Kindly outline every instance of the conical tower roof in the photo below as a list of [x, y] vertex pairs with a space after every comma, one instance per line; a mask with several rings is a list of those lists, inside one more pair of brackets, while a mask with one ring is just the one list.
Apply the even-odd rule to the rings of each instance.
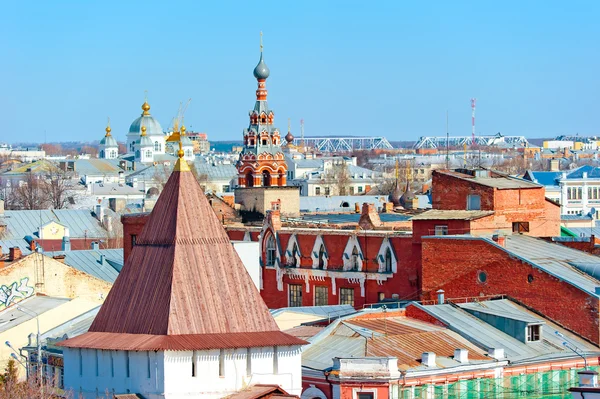
[[63, 346], [105, 349], [148, 350], [168, 349], [183, 350], [212, 348], [246, 347], [284, 345], [301, 345], [305, 342], [280, 331], [198, 183], [191, 172], [180, 148], [180, 157], [130, 255], [87, 334], [62, 342]]

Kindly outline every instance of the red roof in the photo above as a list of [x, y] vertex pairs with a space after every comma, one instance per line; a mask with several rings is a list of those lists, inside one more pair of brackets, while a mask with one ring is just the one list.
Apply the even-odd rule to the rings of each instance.
[[[223, 338], [225, 347], [231, 347], [227, 342], [236, 341], [241, 333], [269, 333], [268, 345], [302, 345], [304, 341], [281, 333], [223, 228], [196, 180], [183, 160], [179, 160], [114, 285], [90, 328], [88, 333], [63, 343], [66, 347], [97, 347], [116, 349], [122, 348], [122, 340], [126, 338], [136, 343], [128, 346], [129, 350], [144, 350], [148, 344], [148, 336], [162, 336], [157, 338], [162, 343], [167, 342], [178, 347], [177, 340], [171, 341], [163, 336], [193, 336], [185, 339], [185, 349], [201, 349], [204, 345], [197, 335], [234, 334]], [[263, 347], [255, 337], [246, 343]], [[142, 335], [137, 340], [132, 334]]]

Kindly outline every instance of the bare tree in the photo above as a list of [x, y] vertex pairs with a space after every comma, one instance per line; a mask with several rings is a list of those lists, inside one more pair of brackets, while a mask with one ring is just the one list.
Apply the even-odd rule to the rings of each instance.
[[326, 171], [322, 180], [322, 184], [329, 189], [330, 195], [346, 195], [349, 191], [349, 187], [351, 180], [351, 176], [349, 171], [348, 166], [345, 162], [341, 162], [333, 165], [330, 170]]
[[25, 180], [21, 181], [19, 185], [11, 190], [12, 200], [16, 209], [31, 210], [42, 209], [47, 208], [48, 202], [45, 190], [45, 182], [40, 178], [42, 177], [34, 174], [30, 171], [27, 175]]
[[56, 209], [62, 209], [66, 207], [68, 203], [69, 191], [68, 179], [64, 172], [57, 170], [51, 172], [48, 178], [43, 185], [43, 192], [51, 208]]

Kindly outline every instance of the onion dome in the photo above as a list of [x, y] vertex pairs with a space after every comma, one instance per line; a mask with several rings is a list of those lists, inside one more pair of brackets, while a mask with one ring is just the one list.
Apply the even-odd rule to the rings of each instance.
[[103, 145], [107, 147], [118, 147], [117, 141], [113, 138], [111, 134], [111, 130], [110, 126], [107, 126], [105, 130], [106, 134], [102, 140], [100, 141], [100, 145]]
[[412, 202], [415, 197], [415, 193], [410, 189], [410, 185], [408, 181], [407, 182], [405, 191], [402, 195], [399, 200], [401, 206], [405, 208], [407, 208], [407, 204], [409, 204], [409, 202], [412, 208]]
[[145, 126], [142, 126], [141, 129], [140, 147], [153, 147], [153, 145], [152, 140], [148, 137], [146, 132], [147, 130]]
[[403, 193], [402, 192], [401, 188], [400, 188], [398, 180], [396, 180], [396, 184], [394, 189], [392, 193], [388, 196], [388, 201], [392, 203], [393, 203], [394, 206], [398, 206], [402, 203], [400, 203], [400, 199]]
[[164, 136], [163, 130], [159, 122], [151, 116], [150, 111], [150, 106], [146, 101], [142, 106], [143, 114], [142, 112], [141, 116], [134, 120], [130, 126], [129, 133], [137, 135], [141, 133], [142, 126], [146, 127], [148, 136]]
[[270, 75], [270, 71], [268, 67], [264, 61], [262, 51], [261, 52], [260, 58], [259, 62], [255, 68], [253, 72], [255, 78], [261, 80], [267, 79]]
[[289, 145], [290, 144], [293, 142], [294, 138], [293, 134], [289, 131], [288, 132], [285, 137], [285, 139]]

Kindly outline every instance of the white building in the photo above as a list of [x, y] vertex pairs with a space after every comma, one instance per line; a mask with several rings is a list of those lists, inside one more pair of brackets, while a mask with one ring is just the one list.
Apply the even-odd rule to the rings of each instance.
[[111, 134], [111, 129], [108, 125], [105, 130], [106, 132], [105, 137], [100, 141], [99, 145], [99, 149], [98, 158], [103, 159], [116, 159], [118, 156], [118, 145], [117, 141], [113, 138]]
[[87, 333], [62, 342], [64, 349], [65, 387], [85, 399], [97, 398], [107, 391], [111, 394], [137, 393], [148, 399], [219, 398], [233, 394], [255, 384], [276, 384], [290, 394], [301, 395], [301, 348], [306, 342], [280, 331], [186, 162], [181, 153], [178, 161], [119, 276]]

